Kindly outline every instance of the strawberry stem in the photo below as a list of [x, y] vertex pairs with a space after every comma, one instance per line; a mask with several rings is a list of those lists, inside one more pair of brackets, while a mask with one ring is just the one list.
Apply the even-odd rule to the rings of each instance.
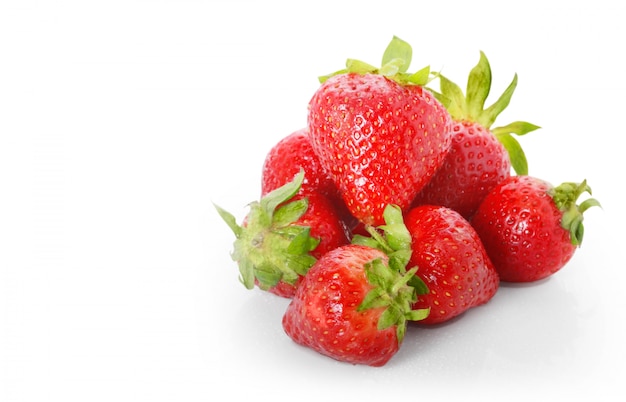
[[389, 256], [390, 260], [389, 266], [396, 271], [404, 273], [411, 256], [411, 236], [403, 222], [402, 211], [398, 206], [389, 204], [384, 210], [383, 215], [386, 224], [379, 227], [375, 227], [367, 224], [365, 228], [370, 235], [370, 237], [358, 235], [353, 238], [352, 242], [356, 244], [366, 245], [380, 250]]
[[306, 198], [290, 201], [299, 190], [305, 177], [302, 169], [291, 181], [267, 194], [259, 201], [251, 202], [245, 225], [237, 225], [234, 215], [214, 204], [218, 213], [234, 233], [235, 239], [231, 256], [238, 264], [242, 285], [251, 290], [256, 282], [262, 290], [267, 290], [282, 281], [294, 285], [300, 275], [304, 275], [317, 260], [309, 253], [317, 247], [319, 240], [311, 237], [309, 227], [294, 224], [308, 210], [308, 202]]
[[[385, 224], [378, 227], [374, 227], [370, 225], [366, 225], [366, 229], [370, 236], [355, 235], [351, 243], [363, 245], [379, 249], [389, 256], [389, 266], [394, 270], [401, 273], [406, 273], [408, 264], [411, 258], [412, 252], [412, 239], [411, 235], [403, 221], [403, 215], [401, 209], [396, 205], [388, 204], [383, 213]], [[414, 275], [409, 278], [409, 285], [416, 289], [417, 294], [427, 294], [429, 291], [427, 285], [418, 275]]]
[[382, 259], [378, 258], [365, 264], [365, 271], [368, 282], [375, 287], [366, 294], [356, 311], [363, 311], [374, 308], [385, 308], [379, 319], [377, 326], [380, 331], [395, 325], [398, 342], [402, 343], [406, 330], [407, 322], [424, 319], [427, 315], [423, 312], [416, 314], [411, 307], [417, 299], [416, 289], [409, 284], [417, 270], [417, 266], [405, 274], [392, 269], [384, 263]]
[[345, 68], [326, 75], [318, 77], [320, 83], [323, 83], [329, 78], [333, 76], [347, 73], [366, 74], [380, 74], [401, 84], [406, 85], [426, 85], [430, 80], [430, 68], [426, 67], [421, 69], [415, 73], [408, 73], [408, 69], [411, 63], [412, 55], [412, 47], [405, 41], [394, 35], [392, 39], [384, 51], [380, 67], [376, 67], [365, 62], [355, 59], [347, 59]]
[[580, 183], [566, 182], [550, 190], [549, 193], [558, 209], [562, 211], [563, 215], [561, 221], [561, 225], [564, 229], [569, 231], [572, 244], [579, 247], [582, 243], [584, 235], [583, 215], [586, 210], [593, 206], [597, 206], [601, 207], [599, 201], [594, 198], [590, 198], [584, 201], [580, 205], [576, 204], [579, 197], [586, 192], [591, 196], [592, 192], [585, 179]]
[[381, 330], [397, 324], [397, 336], [400, 342], [405, 334], [407, 321], [417, 321], [422, 320], [428, 316], [430, 309], [413, 310], [412, 306], [419, 295], [428, 293], [428, 288], [424, 281], [416, 274], [418, 267], [413, 267], [407, 271], [407, 266], [410, 260], [412, 252], [412, 237], [404, 223], [402, 211], [397, 205], [390, 204], [386, 206], [383, 215], [386, 224], [376, 227], [366, 224], [366, 229], [370, 237], [359, 235], [354, 237], [352, 243], [376, 248], [384, 252], [389, 258], [388, 266], [379, 259], [366, 264], [366, 274], [369, 282], [375, 286], [366, 296], [358, 308], [359, 311], [375, 307], [387, 307], [378, 322], [378, 328]]

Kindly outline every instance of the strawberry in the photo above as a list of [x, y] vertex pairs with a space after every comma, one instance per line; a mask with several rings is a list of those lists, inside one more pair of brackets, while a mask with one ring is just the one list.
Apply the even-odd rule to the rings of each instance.
[[427, 314], [427, 310], [412, 310], [411, 306], [415, 298], [415, 289], [408, 284], [416, 269], [403, 274], [389, 267], [389, 259], [385, 253], [372, 247], [350, 244], [329, 251], [312, 266], [296, 291], [283, 316], [282, 323], [285, 332], [293, 341], [339, 361], [376, 367], [385, 365], [399, 350], [406, 330], [407, 320], [420, 320]]
[[426, 324], [442, 323], [460, 315], [471, 308], [487, 303], [497, 292], [499, 285], [499, 278], [477, 234], [468, 221], [457, 212], [449, 208], [441, 206], [426, 205], [413, 208], [406, 215], [404, 219], [405, 224], [412, 237], [412, 252], [409, 266], [419, 266], [418, 276], [424, 281], [430, 292], [420, 295], [414, 305], [416, 309], [430, 308], [431, 314], [419, 323]]
[[527, 160], [519, 143], [511, 134], [523, 135], [540, 127], [523, 121], [518, 121], [502, 127], [491, 128], [497, 117], [508, 105], [517, 85], [517, 73], [506, 90], [495, 103], [485, 109], [484, 105], [491, 88], [491, 69], [485, 54], [481, 51], [479, 63], [471, 70], [468, 78], [466, 96], [459, 87], [443, 75], [439, 74], [441, 93], [433, 91], [436, 97], [445, 104], [453, 120], [453, 136], [451, 148], [442, 166], [430, 181], [414, 200], [414, 205], [431, 204], [447, 206], [462, 214], [466, 219], [470, 219], [487, 193], [511, 174], [511, 166], [519, 174], [527, 174]]
[[311, 194], [305, 197], [297, 194], [304, 180], [303, 169], [289, 182], [265, 195], [261, 199], [250, 204], [250, 210], [242, 225], [238, 225], [233, 215], [215, 204], [217, 211], [236, 236], [233, 248], [232, 259], [238, 263], [241, 281], [249, 290], [255, 286], [287, 298], [292, 297], [301, 279], [318, 258], [329, 250], [349, 242], [347, 231], [334, 206], [322, 194]]
[[591, 190], [585, 180], [581, 183], [564, 183], [556, 187], [541, 179], [531, 176], [512, 176], [501, 183], [486, 196], [472, 219], [472, 224], [479, 235], [502, 281], [509, 282], [532, 282], [548, 277], [561, 269], [572, 257], [576, 249], [581, 245], [584, 231], [583, 222], [583, 214], [589, 207], [601, 205], [595, 198], [589, 198], [577, 206], [577, 199], [585, 192], [591, 194]]
[[308, 126], [313, 148], [325, 170], [330, 174], [351, 213], [360, 221], [369, 224], [378, 225], [383, 223], [383, 213], [386, 205], [392, 203], [406, 210], [417, 194], [442, 164], [451, 142], [450, 116], [441, 103], [423, 85], [428, 77], [428, 67], [411, 75], [406, 72], [410, 63], [411, 46], [395, 36], [385, 51], [380, 69], [355, 60], [348, 60], [347, 68], [332, 75], [321, 78], [322, 83], [309, 102]]
[[283, 138], [271, 148], [267, 154], [263, 165], [261, 189], [263, 195], [289, 182], [302, 168], [306, 173], [298, 194], [305, 195], [319, 193], [331, 198], [338, 197], [338, 191], [330, 176], [322, 167], [312, 148], [306, 127], [301, 128]]
[[261, 195], [265, 195], [271, 191], [289, 182], [301, 169], [305, 171], [304, 180], [297, 194], [301, 196], [308, 196], [316, 194], [320, 194], [328, 198], [337, 210], [339, 214], [350, 228], [356, 224], [355, 219], [351, 215], [340, 196], [338, 190], [330, 176], [322, 167], [317, 156], [314, 152], [309, 137], [307, 128], [301, 128], [283, 138], [270, 149], [265, 158], [262, 171], [261, 186]]

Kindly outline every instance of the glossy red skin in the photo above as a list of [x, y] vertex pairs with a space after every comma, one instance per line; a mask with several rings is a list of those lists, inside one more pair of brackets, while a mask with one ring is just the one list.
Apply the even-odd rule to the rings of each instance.
[[454, 209], [466, 218], [470, 219], [486, 195], [501, 182], [510, 175], [511, 165], [508, 153], [504, 147], [489, 130], [476, 123], [466, 122], [455, 122], [453, 129], [453, 137], [450, 152], [446, 157], [442, 166], [415, 199], [414, 206], [425, 204], [441, 205]]
[[284, 331], [295, 342], [336, 360], [353, 364], [363, 364], [377, 367], [385, 364], [400, 350], [395, 326], [381, 331], [377, 329], [377, 322], [384, 309], [380, 308], [357, 312], [356, 310], [366, 294], [372, 287], [366, 279], [364, 268], [365, 263], [377, 258], [387, 261], [387, 257], [382, 251], [359, 245], [348, 245], [333, 250], [323, 256], [309, 271], [300, 284], [282, 319]]
[[[320, 243], [310, 254], [318, 259], [329, 251], [346, 244], [350, 243], [350, 232], [342, 220], [333, 204], [324, 196], [320, 194], [310, 194], [305, 196], [301, 195], [297, 195], [293, 200], [303, 197], [307, 197], [309, 205], [307, 210], [301, 218], [293, 224], [310, 227], [310, 235], [315, 238], [320, 239]], [[283, 297], [292, 298], [303, 277], [301, 275], [294, 285], [281, 281], [267, 291]]]
[[291, 181], [301, 168], [305, 170], [305, 176], [298, 194], [304, 195], [314, 193], [320, 193], [332, 197], [338, 196], [338, 191], [330, 176], [322, 167], [317, 156], [314, 152], [306, 128], [302, 128], [283, 138], [270, 149], [266, 156], [263, 166], [261, 188], [263, 195]]
[[431, 308], [429, 316], [417, 323], [422, 325], [437, 324], [450, 320], [471, 308], [488, 302], [495, 294], [499, 286], [499, 278], [477, 234], [467, 220], [454, 210], [440, 206], [424, 205], [413, 208], [406, 214], [405, 223], [412, 237], [412, 255], [408, 267], [418, 266], [417, 275], [425, 282], [429, 289], [428, 294], [418, 296], [414, 309]]
[[307, 128], [301, 128], [283, 138], [270, 149], [264, 161], [261, 182], [261, 193], [264, 195], [281, 186], [291, 181], [300, 170], [304, 168], [305, 174], [303, 182], [298, 192], [299, 195], [322, 194], [328, 198], [338, 211], [340, 216], [350, 227], [356, 224], [355, 220], [347, 209], [332, 179], [322, 166], [312, 147]]
[[322, 84], [309, 103], [308, 126], [313, 147], [324, 168], [334, 180], [349, 210], [359, 221], [377, 226], [384, 223], [382, 216], [386, 205], [393, 203], [406, 211], [417, 194], [430, 179], [441, 165], [451, 143], [451, 122], [449, 114], [431, 93], [419, 86], [404, 86], [381, 75], [369, 74], [362, 75], [351, 73], [333, 76]]
[[511, 176], [494, 189], [483, 201], [472, 220], [472, 224], [478, 233], [502, 281], [509, 282], [532, 282], [548, 277], [561, 269], [572, 257], [576, 248], [571, 242], [569, 232], [561, 227], [562, 212], [557, 208], [548, 192], [553, 186], [547, 182], [531, 176]]

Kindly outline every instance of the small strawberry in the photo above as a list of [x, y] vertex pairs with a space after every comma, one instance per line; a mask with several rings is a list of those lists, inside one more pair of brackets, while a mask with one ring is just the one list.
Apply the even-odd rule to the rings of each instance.
[[427, 310], [412, 310], [411, 306], [415, 298], [415, 289], [408, 283], [415, 273], [415, 269], [403, 274], [390, 267], [387, 255], [380, 250], [367, 246], [351, 244], [337, 248], [325, 254], [311, 268], [300, 284], [282, 319], [284, 331], [293, 341], [339, 361], [355, 364], [363, 364], [377, 367], [385, 365], [399, 350], [406, 330], [407, 320], [419, 320], [428, 314]]
[[417, 275], [424, 281], [429, 290], [428, 294], [419, 295], [414, 309], [430, 308], [431, 314], [420, 323], [431, 324], [444, 322], [460, 315], [471, 308], [487, 303], [497, 292], [499, 285], [499, 278], [477, 234], [468, 221], [457, 212], [449, 208], [441, 206], [424, 205], [413, 208], [406, 214], [404, 221], [412, 239], [412, 255], [408, 266], [418, 266], [419, 270]]
[[273, 146], [267, 154], [263, 166], [261, 184], [261, 192], [262, 196], [292, 180], [301, 169], [305, 171], [304, 180], [298, 192], [298, 196], [306, 196], [316, 194], [320, 194], [328, 198], [335, 207], [347, 226], [351, 227], [356, 224], [355, 218], [351, 216], [341, 197], [335, 184], [328, 173], [322, 167], [317, 156], [313, 150], [308, 133], [308, 129], [302, 128], [286, 136]]
[[485, 109], [485, 103], [491, 88], [491, 68], [485, 55], [481, 51], [479, 63], [471, 70], [468, 78], [466, 96], [458, 86], [441, 74], [436, 74], [440, 79], [441, 93], [433, 92], [446, 106], [454, 122], [451, 148], [442, 166], [415, 199], [414, 205], [431, 204], [447, 206], [457, 211], [467, 219], [471, 217], [486, 194], [500, 182], [510, 176], [512, 165], [517, 174], [527, 174], [527, 161], [521, 146], [511, 134], [523, 135], [540, 127], [526, 122], [518, 121], [502, 127], [492, 128], [497, 116], [508, 106], [517, 84], [517, 75], [497, 101]]
[[393, 203], [406, 210], [417, 194], [442, 164], [451, 142], [450, 116], [441, 103], [423, 86], [428, 78], [428, 67], [411, 75], [406, 72], [410, 63], [412, 51], [410, 45], [395, 36], [385, 51], [380, 69], [355, 60], [348, 60], [346, 69], [320, 79], [323, 83], [310, 100], [308, 118], [309, 133], [313, 147], [323, 167], [331, 175], [352, 215], [362, 222], [375, 225], [383, 224], [383, 212], [387, 204]]
[[301, 128], [283, 138], [271, 148], [267, 154], [263, 165], [261, 189], [263, 195], [289, 182], [302, 168], [305, 172], [305, 178], [297, 194], [305, 195], [319, 193], [332, 198], [338, 196], [338, 191], [330, 176], [322, 167], [312, 148], [307, 128]]
[[561, 269], [572, 257], [577, 247], [581, 245], [584, 231], [583, 224], [583, 214], [589, 207], [601, 205], [596, 199], [590, 198], [577, 205], [578, 198], [585, 192], [591, 194], [591, 190], [585, 180], [581, 183], [564, 183], [556, 187], [541, 179], [531, 176], [512, 176], [501, 183], [486, 196], [472, 219], [472, 224], [479, 235], [502, 281], [511, 282], [532, 282], [548, 277]]
[[348, 235], [345, 227], [333, 205], [322, 194], [312, 194], [306, 197], [297, 194], [304, 179], [304, 171], [300, 171], [291, 181], [263, 196], [260, 200], [250, 204], [250, 210], [243, 225], [238, 225], [234, 216], [215, 204], [218, 212], [234, 233], [236, 238], [233, 247], [232, 259], [238, 263], [241, 281], [249, 290], [255, 286], [287, 298], [292, 297], [301, 279], [320, 256], [329, 250], [348, 243]]

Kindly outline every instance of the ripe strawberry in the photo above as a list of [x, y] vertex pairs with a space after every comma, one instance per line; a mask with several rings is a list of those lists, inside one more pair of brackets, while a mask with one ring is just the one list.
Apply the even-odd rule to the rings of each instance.
[[572, 257], [577, 247], [581, 245], [584, 231], [583, 224], [583, 213], [590, 207], [600, 205], [596, 199], [590, 198], [577, 205], [578, 198], [585, 192], [592, 193], [585, 180], [581, 183], [564, 183], [556, 187], [541, 179], [530, 176], [511, 176], [490, 192], [481, 204], [472, 220], [472, 224], [479, 235], [502, 281], [511, 282], [531, 282], [545, 278], [560, 270]]
[[267, 154], [263, 165], [261, 189], [264, 195], [292, 180], [295, 175], [303, 168], [305, 172], [305, 178], [297, 194], [305, 195], [316, 193], [322, 194], [330, 198], [338, 196], [337, 188], [329, 175], [323, 169], [311, 145], [307, 128], [302, 128], [286, 136], [273, 146]]
[[320, 258], [304, 278], [287, 308], [282, 320], [284, 331], [293, 341], [339, 361], [374, 366], [383, 366], [398, 352], [405, 333], [407, 320], [420, 320], [428, 312], [412, 310], [411, 305], [415, 298], [415, 289], [407, 284], [416, 270], [403, 274], [389, 267], [387, 255], [380, 250], [366, 246], [351, 244], [334, 249]]
[[328, 198], [337, 210], [339, 214], [349, 227], [353, 227], [356, 223], [342, 200], [337, 188], [328, 173], [322, 167], [317, 156], [314, 152], [309, 137], [307, 128], [302, 128], [286, 136], [273, 146], [267, 154], [263, 165], [261, 187], [261, 195], [265, 195], [271, 191], [289, 182], [301, 169], [305, 171], [304, 180], [298, 192], [298, 196], [306, 196], [320, 194]]
[[238, 225], [233, 215], [216, 205], [217, 211], [233, 232], [236, 238], [232, 255], [233, 260], [238, 263], [241, 281], [248, 289], [252, 289], [255, 284], [262, 289], [287, 298], [292, 297], [301, 279], [320, 256], [329, 250], [348, 243], [348, 233], [334, 206], [322, 194], [311, 194], [305, 197], [297, 194], [304, 179], [304, 171], [300, 171], [293, 180], [263, 196], [259, 201], [250, 204], [250, 211], [246, 217], [243, 225]]
[[322, 77], [323, 84], [315, 93], [309, 103], [308, 124], [312, 145], [323, 167], [331, 175], [351, 213], [362, 222], [375, 225], [382, 224], [383, 211], [387, 204], [393, 203], [406, 210], [417, 194], [442, 164], [451, 142], [450, 116], [440, 102], [422, 86], [428, 76], [428, 69], [423, 69], [412, 75], [406, 73], [411, 57], [411, 48], [406, 42], [394, 37], [383, 57], [383, 67], [379, 69], [355, 60], [348, 60], [347, 68], [329, 77]]
[[540, 127], [529, 123], [518, 121], [503, 127], [491, 128], [499, 114], [507, 107], [517, 85], [517, 74], [506, 90], [496, 102], [485, 109], [484, 105], [491, 88], [491, 68], [485, 55], [481, 51], [479, 63], [471, 70], [468, 78], [466, 96], [459, 87], [439, 73], [441, 93], [433, 92], [446, 106], [454, 122], [451, 148], [442, 166], [415, 199], [414, 205], [432, 204], [446, 206], [455, 210], [469, 220], [487, 193], [511, 174], [511, 165], [518, 174], [527, 174], [527, 162], [521, 146], [511, 134], [523, 135]]
[[440, 206], [425, 205], [413, 208], [406, 215], [404, 219], [406, 226], [412, 237], [412, 252], [409, 266], [418, 266], [419, 270], [417, 274], [425, 283], [429, 290], [427, 294], [419, 295], [414, 307], [418, 309], [430, 308], [431, 314], [420, 323], [431, 324], [444, 322], [461, 314], [471, 308], [488, 302], [495, 294], [499, 286], [498, 276], [477, 234], [468, 221], [457, 212], [449, 208]]

